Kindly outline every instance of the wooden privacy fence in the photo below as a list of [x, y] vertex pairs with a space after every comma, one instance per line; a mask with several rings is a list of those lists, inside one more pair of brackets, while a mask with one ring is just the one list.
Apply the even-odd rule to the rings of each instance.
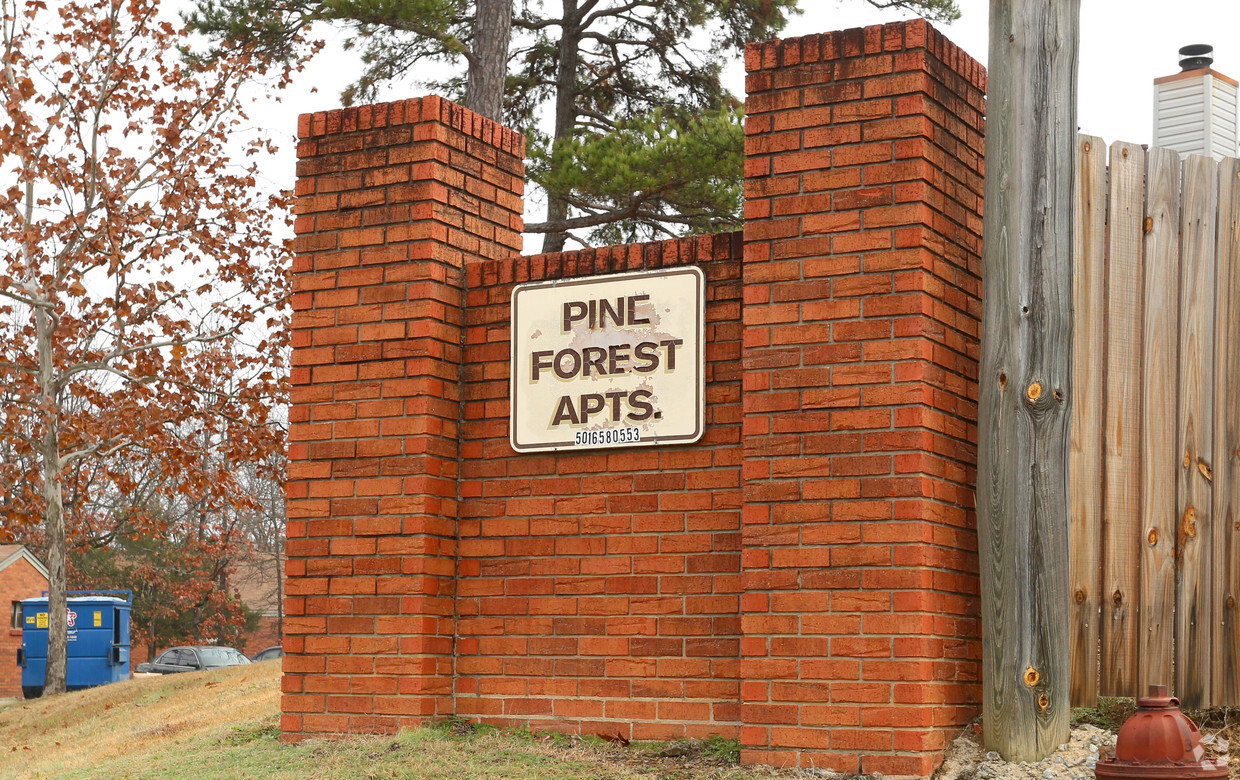
[[1236, 600], [1240, 595], [1240, 160], [1191, 157], [1182, 160], [1174, 151], [1115, 142], [1108, 151], [1100, 138], [1079, 137], [1074, 251], [1075, 366], [1071, 454], [1072, 700], [1077, 705], [1093, 705], [1098, 695], [1137, 696], [1151, 683], [1169, 683], [1186, 706], [1240, 705], [1240, 630]]

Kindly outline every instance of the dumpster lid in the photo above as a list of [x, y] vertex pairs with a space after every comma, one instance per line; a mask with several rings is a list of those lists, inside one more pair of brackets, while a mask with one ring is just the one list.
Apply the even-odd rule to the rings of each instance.
[[[102, 590], [94, 591], [76, 590], [67, 592], [67, 603], [97, 603], [101, 602], [128, 605], [132, 605], [133, 596], [131, 590]], [[20, 603], [45, 604], [49, 601], [48, 591], [43, 591], [42, 596], [23, 599]], [[102, 595], [104, 594], [124, 594], [124, 599], [114, 595]]]
[[[112, 603], [112, 604], [129, 606], [130, 602], [118, 597], [109, 597], [99, 596], [97, 597], [70, 597], [66, 599], [67, 604], [100, 603]], [[23, 604], [29, 603], [46, 605], [49, 600], [47, 596], [41, 597], [33, 597], [21, 600]]]

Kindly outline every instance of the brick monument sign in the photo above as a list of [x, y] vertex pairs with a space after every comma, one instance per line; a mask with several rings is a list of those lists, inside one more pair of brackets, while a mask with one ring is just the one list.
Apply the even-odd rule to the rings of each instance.
[[[381, 732], [452, 715], [495, 723], [649, 739], [720, 735], [741, 740], [743, 761], [901, 775], [929, 775], [954, 732], [979, 711], [980, 638], [974, 496], [985, 70], [922, 20], [752, 45], [748, 50], [744, 229], [739, 233], [522, 257], [523, 137], [437, 97], [304, 115], [299, 127], [283, 729], [286, 740], [330, 733]], [[654, 446], [534, 437], [532, 448], [513, 449], [510, 398], [513, 354], [541, 328], [513, 337], [513, 288], [588, 277], [691, 268], [703, 275], [702, 429]], [[649, 329], [620, 346], [533, 346], [520, 368], [554, 391], [556, 424], [583, 432], [582, 409], [640, 435], [659, 402], [654, 379], [607, 391], [574, 384], [582, 371], [620, 375], [646, 368], [676, 340], [645, 321], [661, 310], [636, 287], [595, 312], [565, 308], [563, 334], [580, 321]]]

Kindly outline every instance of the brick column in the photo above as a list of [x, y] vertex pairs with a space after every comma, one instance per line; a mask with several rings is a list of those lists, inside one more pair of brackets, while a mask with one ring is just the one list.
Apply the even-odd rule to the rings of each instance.
[[458, 452], [465, 266], [472, 261], [510, 256], [520, 250], [523, 140], [519, 135], [440, 98], [427, 98], [303, 115], [299, 126], [291, 427], [288, 496], [287, 588], [282, 729], [287, 740], [325, 732], [389, 731], [452, 711]]
[[744, 284], [744, 462], [742, 650], [743, 760], [900, 775], [929, 775], [954, 729], [978, 712], [980, 663], [978, 586], [973, 498], [978, 345], [984, 69], [924, 22], [920, 20], [755, 45], [747, 51], [748, 86]]

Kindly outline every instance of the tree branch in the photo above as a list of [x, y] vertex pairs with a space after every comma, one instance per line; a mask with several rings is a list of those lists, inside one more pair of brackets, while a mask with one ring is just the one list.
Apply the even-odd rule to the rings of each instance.
[[592, 227], [638, 216], [642, 203], [651, 196], [646, 193], [641, 193], [627, 206], [621, 209], [608, 210], [585, 216], [529, 224], [525, 225], [525, 232], [534, 233], [549, 233], [562, 232], [574, 229]]
[[50, 301], [24, 296], [13, 292], [7, 289], [0, 288], [0, 297], [4, 297], [34, 308], [52, 309], [53, 305]]
[[109, 457], [132, 444], [132, 440], [122, 437], [115, 437], [66, 454], [61, 455], [61, 469], [77, 461], [97, 455], [101, 458]]
[[622, 6], [614, 8], [605, 8], [593, 13], [587, 18], [586, 18], [580, 29], [586, 29], [592, 26], [598, 19], [610, 16], [622, 16], [634, 10], [644, 7], [657, 7], [657, 4], [646, 0], [634, 0]]

